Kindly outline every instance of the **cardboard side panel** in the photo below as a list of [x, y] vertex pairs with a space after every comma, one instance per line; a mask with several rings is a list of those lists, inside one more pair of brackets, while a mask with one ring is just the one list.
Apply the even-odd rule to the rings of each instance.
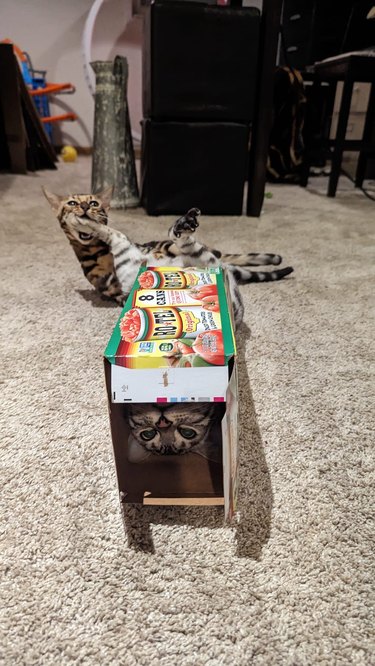
[[239, 458], [238, 453], [238, 387], [237, 366], [235, 361], [233, 368], [228, 387], [226, 397], [226, 412], [222, 424], [223, 460], [224, 493], [225, 501], [225, 518], [230, 521], [235, 513], [237, 505], [238, 462]]

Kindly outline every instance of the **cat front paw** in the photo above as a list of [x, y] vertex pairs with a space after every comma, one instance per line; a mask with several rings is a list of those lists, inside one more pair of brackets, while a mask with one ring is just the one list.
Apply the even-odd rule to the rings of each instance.
[[90, 232], [90, 220], [86, 219], [87, 218], [82, 219], [82, 218], [74, 215], [70, 217], [69, 221], [69, 225], [75, 229], [76, 231], [89, 232]]
[[197, 218], [201, 213], [198, 208], [191, 208], [186, 214], [178, 219], [172, 227], [173, 233], [178, 239], [182, 235], [189, 235], [195, 231], [199, 225]]
[[68, 222], [68, 226], [73, 234], [80, 242], [87, 243], [91, 241], [95, 234], [94, 230], [92, 228], [92, 223], [90, 220], [82, 219], [76, 216], [71, 216]]

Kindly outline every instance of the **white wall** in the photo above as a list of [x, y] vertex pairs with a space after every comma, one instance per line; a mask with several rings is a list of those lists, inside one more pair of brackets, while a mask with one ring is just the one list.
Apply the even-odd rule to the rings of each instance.
[[[57, 114], [72, 110], [78, 115], [78, 121], [60, 124], [62, 133], [61, 142], [86, 147], [92, 145], [94, 103], [85, 81], [81, 48], [82, 31], [93, 0], [0, 0], [0, 39], [8, 37], [29, 54], [36, 69], [46, 69], [50, 82], [70, 82], [76, 86], [75, 95], [60, 95], [50, 109]], [[98, 16], [93, 39], [92, 59], [112, 59], [117, 54], [127, 56], [129, 63], [129, 79], [128, 98], [132, 126], [138, 133], [141, 116], [141, 61], [142, 19], [138, 17], [131, 18], [131, 0], [106, 0]]]
[[[78, 121], [59, 124], [61, 135], [56, 133], [56, 144], [71, 144], [85, 147], [92, 146], [94, 103], [86, 82], [84, 74], [81, 42], [84, 25], [93, 0], [0, 0], [0, 40], [8, 37], [29, 54], [36, 69], [47, 69], [48, 79], [53, 82], [70, 82], [76, 86], [75, 95], [63, 95], [55, 98], [56, 102], [51, 105], [51, 112], [57, 114], [72, 111], [78, 115]], [[117, 55], [123, 55], [127, 57], [129, 65], [129, 75], [128, 98], [132, 130], [139, 134], [142, 115], [142, 18], [138, 16], [132, 18], [131, 13], [132, 0], [105, 0], [98, 16], [93, 37], [92, 60], [112, 60]], [[244, 0], [244, 6], [257, 6], [261, 8], [262, 0]]]

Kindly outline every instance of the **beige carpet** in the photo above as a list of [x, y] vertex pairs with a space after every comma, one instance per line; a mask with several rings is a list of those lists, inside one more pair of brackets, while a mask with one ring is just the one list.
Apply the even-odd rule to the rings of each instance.
[[[280, 283], [244, 286], [247, 328], [240, 335], [241, 434], [240, 515], [238, 526], [223, 526], [221, 509], [154, 509], [126, 512], [126, 536], [119, 509], [109, 431], [101, 356], [119, 311], [96, 300], [40, 190], [42, 183], [59, 192], [88, 189], [90, 168], [88, 157], [74, 164], [62, 164], [57, 171], [25, 176], [1, 175], [1, 250], [2, 452], [1, 512], [3, 517], [1, 663], [8, 665], [132, 665], [163, 666], [373, 664], [373, 506], [371, 500], [373, 465], [371, 442], [374, 436], [374, 259], [375, 205], [343, 181], [336, 200], [325, 197], [325, 182], [313, 181], [307, 192], [297, 187], [273, 187], [261, 219], [202, 217], [201, 236], [221, 249], [279, 251], [296, 269], [293, 277]], [[116, 225], [139, 240], [163, 236], [170, 219], [148, 218], [141, 211], [113, 212]]]

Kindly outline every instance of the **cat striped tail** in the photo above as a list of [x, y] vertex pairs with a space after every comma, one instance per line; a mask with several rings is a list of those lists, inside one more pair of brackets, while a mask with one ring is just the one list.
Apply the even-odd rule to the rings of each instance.
[[238, 266], [242, 266], [246, 267], [253, 266], [278, 265], [282, 262], [282, 258], [280, 255], [267, 253], [257, 253], [235, 254], [217, 253], [218, 258], [220, 259], [222, 263]]
[[245, 267], [233, 266], [229, 266], [237, 283], [242, 284], [253, 282], [263, 282], [276, 281], [282, 279], [290, 274], [295, 270], [291, 267], [287, 267], [270, 271], [253, 271]]

